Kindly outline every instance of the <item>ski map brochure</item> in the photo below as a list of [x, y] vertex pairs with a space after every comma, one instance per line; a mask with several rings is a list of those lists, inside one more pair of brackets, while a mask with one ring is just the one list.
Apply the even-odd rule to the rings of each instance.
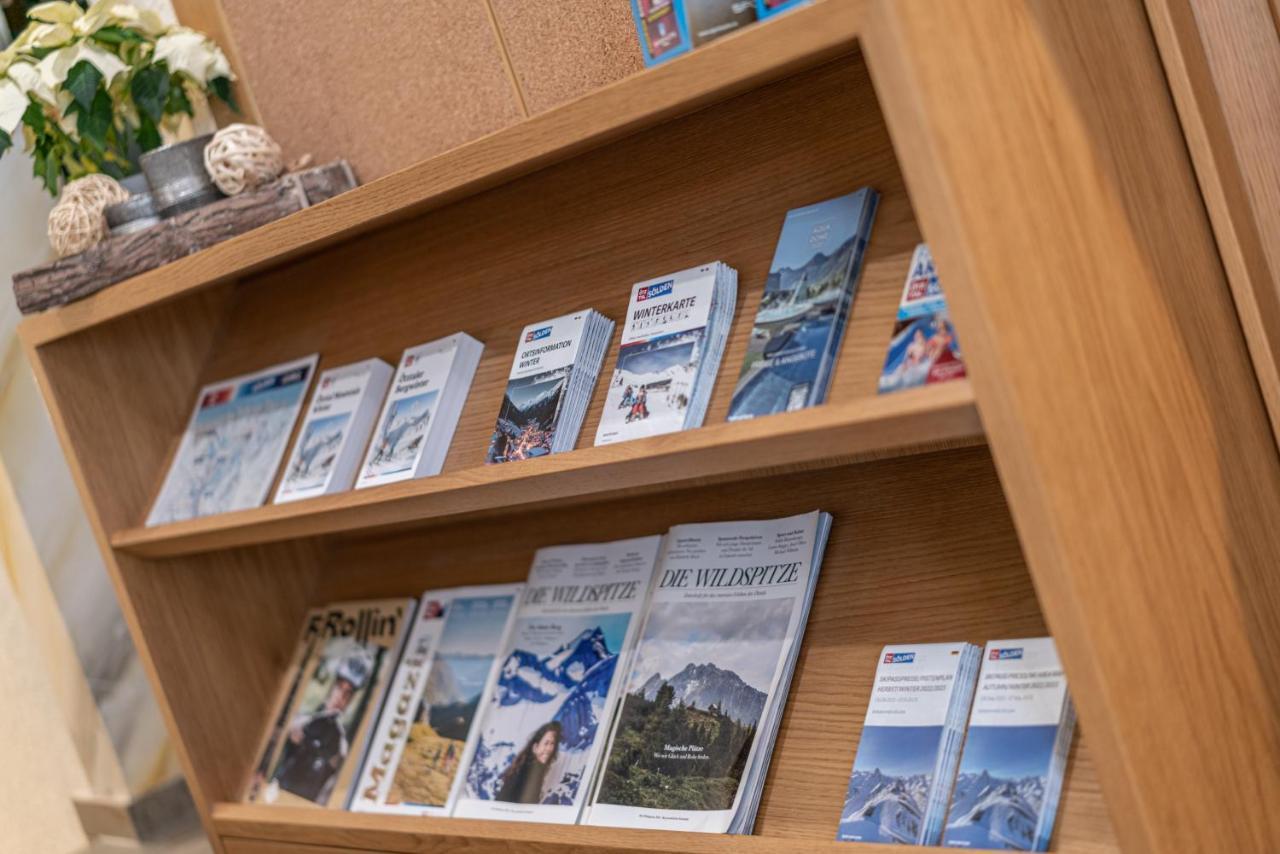
[[616, 366], [609, 387], [594, 444], [600, 445], [699, 427], [703, 421], [736, 307], [737, 272], [720, 261], [633, 285]]
[[307, 628], [316, 646], [305, 660], [291, 697], [282, 736], [275, 742], [257, 799], [260, 803], [346, 808], [368, 742], [370, 732], [410, 627], [415, 608], [412, 598], [336, 603], [310, 614]]
[[356, 489], [438, 474], [442, 467], [484, 346], [466, 334], [460, 332], [442, 339], [407, 349], [403, 354], [380, 414], [356, 484]]
[[879, 392], [883, 393], [966, 377], [966, 369], [944, 295], [941, 289], [935, 266], [927, 244], [921, 243], [915, 249], [879, 383]]
[[189, 422], [145, 525], [154, 526], [208, 515], [261, 506], [267, 498], [286, 449], [319, 357], [314, 355], [206, 386], [200, 390]]
[[830, 525], [830, 515], [816, 512], [776, 520], [676, 526], [668, 531], [653, 593], [631, 664], [587, 824], [722, 833], [750, 833], [811, 604]]
[[840, 840], [936, 846], [940, 838], [980, 662], [980, 647], [961, 642], [888, 646], [882, 650], [836, 838]]
[[979, 849], [1048, 851], [1074, 727], [1074, 713], [1063, 670], [1051, 637], [1014, 640], [994, 640], [987, 643], [942, 842], [943, 847]]
[[275, 504], [348, 490], [352, 487], [374, 423], [392, 375], [392, 368], [380, 359], [368, 360], [325, 371], [318, 377], [316, 389], [274, 499]]
[[731, 401], [728, 420], [735, 421], [820, 405], [826, 398], [832, 371], [838, 356], [878, 201], [878, 194], [868, 187], [854, 193], [787, 212], [754, 322], [748, 348]]
[[689, 51], [691, 47], [687, 26], [684, 19], [683, 0], [631, 0], [632, 9], [637, 28], [644, 64], [649, 67], [665, 62]]
[[420, 601], [416, 623], [392, 682], [350, 807], [354, 811], [436, 816], [449, 815], [475, 742], [474, 718], [479, 702], [498, 676], [498, 654], [506, 640], [522, 585], [506, 584], [428, 591]]
[[453, 816], [519, 820], [575, 824], [590, 792], [598, 761], [620, 691], [626, 663], [650, 589], [661, 536], [651, 536], [608, 543], [544, 548], [536, 553], [496, 683], [482, 702], [478, 741]]
[[270, 765], [277, 748], [302, 677], [316, 649], [316, 641], [323, 623], [324, 609], [311, 609], [305, 619], [302, 633], [297, 644], [277, 701], [274, 705], [269, 727], [265, 734], [258, 754], [259, 760], [254, 766], [249, 784], [246, 788], [243, 800], [250, 803], [259, 801]]
[[486, 463], [499, 463], [536, 457], [571, 449], [575, 446], [615, 323], [592, 309], [584, 311], [529, 325], [521, 331], [510, 375], [486, 457]]

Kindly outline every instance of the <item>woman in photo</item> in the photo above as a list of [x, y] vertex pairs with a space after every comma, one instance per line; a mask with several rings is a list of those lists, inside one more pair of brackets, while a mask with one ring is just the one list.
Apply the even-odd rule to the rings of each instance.
[[559, 722], [552, 721], [540, 727], [533, 733], [526, 746], [514, 759], [504, 776], [495, 800], [513, 803], [536, 804], [541, 801], [544, 781], [550, 766], [557, 757], [563, 728]]

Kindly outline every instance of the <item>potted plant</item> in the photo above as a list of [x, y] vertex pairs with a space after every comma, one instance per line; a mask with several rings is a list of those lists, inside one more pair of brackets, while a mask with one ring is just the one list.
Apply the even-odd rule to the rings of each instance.
[[140, 9], [123, 0], [98, 0], [86, 10], [72, 2], [46, 2], [28, 11], [29, 24], [0, 55], [0, 156], [20, 140], [33, 157], [35, 178], [55, 197], [64, 183], [94, 172], [122, 178], [138, 171], [138, 156], [176, 138], [185, 117], [194, 117], [193, 99], [213, 95], [236, 109], [231, 90], [232, 73], [223, 51], [205, 35], [181, 26], [167, 26], [155, 12]]

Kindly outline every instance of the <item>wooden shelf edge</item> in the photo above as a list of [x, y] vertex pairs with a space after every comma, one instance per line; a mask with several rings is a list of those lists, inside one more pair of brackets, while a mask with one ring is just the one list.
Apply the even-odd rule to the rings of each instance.
[[555, 846], [557, 850], [627, 852], [650, 854], [719, 854], [724, 851], [763, 854], [809, 854], [813, 852], [885, 852], [902, 852], [936, 850], [917, 846], [842, 843], [820, 839], [722, 835], [444, 818], [420, 818], [289, 807], [219, 803], [212, 809], [212, 823], [220, 836], [300, 845], [311, 844], [342, 848], [414, 853], [463, 849], [473, 853], [545, 850], [538, 845]]
[[650, 69], [541, 114], [364, 185], [332, 199], [182, 259], [114, 285], [84, 299], [25, 318], [20, 325], [20, 335], [33, 348], [207, 287], [271, 268], [367, 232], [461, 199], [562, 161], [609, 142], [826, 61], [853, 48], [862, 18], [863, 3], [827, 0], [725, 38], [667, 64]]
[[715, 424], [694, 430], [501, 465], [475, 467], [421, 479], [286, 504], [273, 505], [150, 528], [131, 528], [114, 533], [112, 547], [145, 558], [162, 558], [310, 536], [382, 529], [398, 525], [437, 523], [592, 501], [655, 490], [748, 479], [768, 472], [820, 468], [950, 446], [979, 444], [985, 439], [969, 382], [959, 381], [742, 422]]

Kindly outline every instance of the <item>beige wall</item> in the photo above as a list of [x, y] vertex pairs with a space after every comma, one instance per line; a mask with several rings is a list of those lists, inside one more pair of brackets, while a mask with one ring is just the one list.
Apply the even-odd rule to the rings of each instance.
[[[289, 160], [308, 152], [321, 162], [343, 156], [351, 161], [362, 181], [371, 180], [555, 106], [642, 69], [642, 63], [628, 0], [307, 0], [220, 0], [231, 46], [263, 124], [282, 145]], [[178, 0], [179, 15], [184, 7], [204, 0]]]

